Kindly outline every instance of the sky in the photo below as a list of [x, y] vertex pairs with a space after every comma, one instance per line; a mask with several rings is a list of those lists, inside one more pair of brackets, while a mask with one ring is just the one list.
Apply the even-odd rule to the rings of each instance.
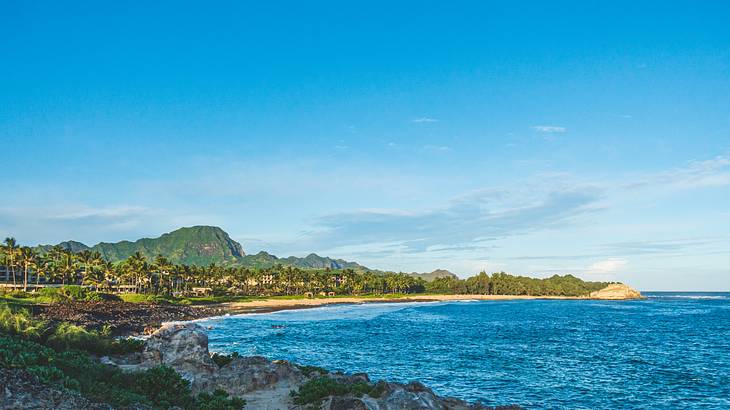
[[74, 239], [88, 244], [153, 237], [183, 226], [214, 225], [222, 227], [250, 253], [266, 250], [279, 256], [317, 254], [357, 261], [371, 268], [422, 272], [444, 267], [464, 278], [484, 270], [544, 277], [568, 272], [589, 280], [619, 280], [643, 290], [730, 290], [730, 23], [730, 2], [649, 1], [303, 2], [69, 2], [0, 0], [0, 224], [0, 234], [29, 245]]

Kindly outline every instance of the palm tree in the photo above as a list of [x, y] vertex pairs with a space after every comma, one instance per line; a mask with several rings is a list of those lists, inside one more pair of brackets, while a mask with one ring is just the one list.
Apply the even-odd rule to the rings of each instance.
[[103, 283], [105, 288], [109, 289], [112, 283], [117, 283], [119, 280], [118, 272], [113, 263], [103, 259], [99, 266], [101, 273], [102, 278], [103, 278], [101, 283]]
[[[136, 252], [124, 261], [124, 268], [128, 274], [132, 276], [135, 282], [136, 292], [140, 291], [142, 281], [146, 284], [148, 280], [147, 276], [149, 272], [148, 265], [146, 257], [139, 252]], [[145, 280], [143, 281], [141, 276], [145, 276]]]
[[15, 255], [18, 249], [16, 240], [12, 237], [7, 237], [4, 241], [5, 246], [4, 246], [7, 257], [9, 264], [14, 285], [16, 285], [15, 270], [14, 271], [15, 263]]
[[46, 276], [51, 269], [52, 262], [48, 259], [39, 254], [35, 258], [32, 266], [36, 274], [36, 289], [38, 288], [41, 276]]
[[94, 282], [98, 284], [100, 282], [100, 278], [96, 278], [92, 277], [95, 269], [103, 260], [101, 254], [97, 251], [84, 250], [78, 254], [79, 260], [83, 264], [84, 268], [82, 275], [82, 283], [90, 282]]
[[[162, 255], [158, 254], [155, 259], [153, 266], [158, 274], [158, 287], [164, 289], [165, 289], [165, 282], [168, 280], [172, 270], [172, 265], [169, 260]], [[169, 293], [173, 292], [172, 291], [172, 286], [169, 287]]]
[[21, 247], [19, 254], [21, 263], [23, 267], [24, 273], [23, 287], [23, 291], [27, 291], [28, 279], [28, 275], [29, 269], [34, 263], [37, 256], [37, 252], [33, 249], [29, 247]]
[[58, 265], [58, 271], [61, 275], [62, 285], [66, 285], [66, 280], [67, 278], [71, 279], [74, 275], [75, 277], [77, 267], [76, 262], [76, 255], [69, 251], [64, 251], [61, 255]]

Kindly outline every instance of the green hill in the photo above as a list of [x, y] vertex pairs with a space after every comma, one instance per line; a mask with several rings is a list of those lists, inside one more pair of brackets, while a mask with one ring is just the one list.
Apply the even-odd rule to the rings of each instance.
[[[68, 241], [57, 244], [65, 249], [76, 253], [86, 250], [99, 251], [104, 258], [113, 262], [124, 260], [136, 252], [140, 252], [149, 259], [161, 254], [174, 263], [191, 265], [206, 266], [212, 263], [220, 265], [232, 265], [259, 268], [271, 267], [278, 264], [308, 269], [343, 269], [348, 268], [360, 271], [368, 270], [367, 268], [354, 262], [319, 256], [313, 253], [303, 258], [293, 257], [281, 258], [263, 251], [253, 255], [246, 255], [241, 245], [219, 227], [205, 226], [193, 226], [179, 229], [156, 238], [144, 238], [133, 242], [127, 241], [112, 243], [103, 242], [91, 247], [79, 242]], [[49, 251], [53, 245], [41, 245], [36, 248], [43, 253]]]
[[137, 251], [149, 258], [153, 258], [158, 254], [167, 257], [171, 262], [192, 265], [208, 265], [212, 263], [223, 265], [237, 263], [244, 253], [241, 245], [229, 237], [227, 233], [218, 227], [204, 226], [194, 226], [180, 229], [162, 235], [158, 238], [144, 238], [133, 242], [125, 241], [114, 243], [99, 243], [90, 249], [100, 252], [109, 261], [119, 261], [127, 258]]
[[262, 251], [254, 255], [247, 255], [240, 259], [239, 264], [246, 267], [263, 268], [267, 268], [279, 264], [286, 266], [292, 266], [305, 269], [323, 269], [327, 268], [334, 269], [352, 269], [358, 271], [365, 271], [370, 269], [355, 262], [350, 262], [340, 259], [334, 259], [327, 257], [322, 257], [313, 253], [303, 258], [291, 256], [286, 258], [279, 258], [264, 251]]
[[[66, 250], [76, 253], [86, 250], [90, 249], [88, 246], [80, 242], [74, 241], [65, 241], [56, 245]], [[40, 245], [35, 248], [40, 252], [49, 252], [54, 245]]]
[[417, 273], [415, 272], [407, 274], [410, 276], [423, 279], [428, 282], [430, 282], [438, 278], [451, 278], [458, 279], [458, 277], [453, 273], [447, 270], [441, 269], [437, 269], [432, 272], [428, 273]]

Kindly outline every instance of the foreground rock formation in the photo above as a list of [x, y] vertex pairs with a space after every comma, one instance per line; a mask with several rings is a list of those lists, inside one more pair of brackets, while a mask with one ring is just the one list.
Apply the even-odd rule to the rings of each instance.
[[589, 297], [593, 299], [612, 300], [642, 299], [644, 298], [640, 292], [624, 284], [616, 283], [618, 284], [611, 284], [601, 290], [590, 293]]
[[141, 354], [120, 358], [102, 358], [105, 362], [130, 370], [139, 370], [161, 365], [170, 366], [190, 382], [194, 392], [223, 390], [231, 395], [243, 398], [247, 401], [246, 408], [267, 410], [304, 409], [301, 405], [295, 404], [291, 393], [312, 379], [326, 377], [344, 384], [362, 383], [377, 388], [378, 397], [372, 397], [366, 394], [359, 397], [351, 394], [325, 397], [318, 408], [325, 410], [361, 409], [366, 410], [402, 410], [417, 409], [460, 410], [489, 408], [478, 404], [471, 404], [461, 400], [437, 396], [434, 392], [416, 381], [406, 384], [382, 382], [372, 383], [366, 374], [349, 375], [316, 371], [300, 367], [285, 361], [271, 361], [262, 357], [233, 357], [230, 362], [220, 367], [213, 361], [209, 352], [207, 334], [199, 324], [168, 324], [152, 334]]
[[111, 406], [90, 402], [78, 394], [65, 389], [49, 386], [42, 383], [34, 376], [22, 369], [8, 369], [0, 368], [0, 386], [4, 387], [0, 395], [0, 409], [45, 409], [68, 410], [108, 410]]

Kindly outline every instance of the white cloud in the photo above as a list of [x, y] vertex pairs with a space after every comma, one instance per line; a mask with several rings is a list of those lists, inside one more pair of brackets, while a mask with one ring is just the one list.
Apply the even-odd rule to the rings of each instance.
[[603, 274], [615, 272], [620, 270], [627, 265], [627, 261], [619, 258], [612, 258], [593, 263], [588, 269], [588, 273], [599, 274]]
[[423, 151], [440, 152], [448, 152], [453, 150], [450, 147], [446, 146], [432, 145], [427, 145], [423, 146]]
[[546, 133], [563, 133], [567, 131], [567, 128], [561, 126], [545, 125], [536, 125], [531, 128], [539, 132]]
[[625, 178], [631, 181], [624, 184], [623, 188], [633, 190], [639, 188], [643, 189], [658, 188], [680, 190], [723, 186], [730, 185], [730, 158], [726, 156], [718, 156], [709, 160], [695, 161], [689, 161], [686, 166], [651, 174], [646, 174]]
[[411, 122], [416, 123], [432, 123], [439, 122], [439, 120], [434, 118], [426, 117], [419, 117], [421, 118], [412, 119]]

